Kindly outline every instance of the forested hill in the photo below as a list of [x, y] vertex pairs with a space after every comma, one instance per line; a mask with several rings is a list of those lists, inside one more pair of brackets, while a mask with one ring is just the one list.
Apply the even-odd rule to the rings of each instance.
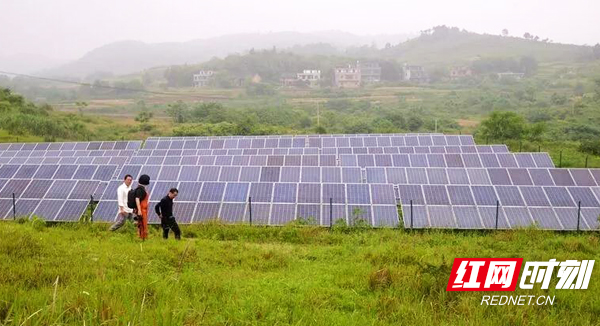
[[397, 45], [388, 47], [379, 52], [379, 58], [392, 58], [397, 60], [422, 64], [438, 64], [464, 62], [469, 62], [481, 57], [513, 57], [530, 56], [541, 62], [563, 62], [567, 63], [587, 61], [600, 58], [600, 46], [595, 47], [553, 43], [549, 40], [528, 33], [519, 37], [482, 34], [478, 34], [444, 26], [439, 26], [423, 32], [420, 36]]
[[[230, 54], [246, 52], [253, 48], [257, 50], [275, 48], [280, 49], [295, 48], [299, 51], [314, 51], [315, 49], [304, 49], [304, 45], [319, 45], [331, 54], [332, 50], [344, 52], [347, 47], [358, 46], [375, 43], [381, 46], [387, 43], [397, 44], [409, 38], [408, 34], [395, 34], [362, 36], [336, 31], [323, 31], [310, 33], [288, 32], [282, 32], [258, 34], [235, 34], [218, 37], [181, 42], [156, 43], [152, 44], [136, 41], [124, 41], [111, 43], [93, 50], [77, 60], [59, 67], [45, 71], [44, 75], [83, 78], [92, 74], [102, 73], [106, 75], [119, 75], [132, 73], [157, 66], [170, 65], [197, 64], [215, 57], [224, 57]], [[316, 51], [320, 51], [318, 46]]]

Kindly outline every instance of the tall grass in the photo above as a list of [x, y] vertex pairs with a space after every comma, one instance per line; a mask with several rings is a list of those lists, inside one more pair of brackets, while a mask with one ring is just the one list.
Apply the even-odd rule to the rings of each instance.
[[515, 294], [557, 296], [554, 306], [480, 306], [482, 292], [445, 292], [454, 257], [522, 257], [527, 260], [597, 259], [600, 253], [597, 233], [558, 233], [535, 230], [490, 232], [424, 231], [413, 232], [396, 229], [380, 229], [337, 227], [332, 230], [309, 226], [257, 227], [208, 224], [183, 227], [184, 241], [162, 240], [158, 229], [152, 227], [149, 240], [142, 242], [135, 237], [133, 226], [129, 224], [115, 234], [107, 231], [108, 225], [88, 223], [50, 226], [32, 222], [6, 222], [0, 224], [0, 325], [393, 325], [516, 325], [532, 323], [542, 325], [592, 325], [600, 323], [600, 284], [594, 272], [588, 290], [517, 290]]

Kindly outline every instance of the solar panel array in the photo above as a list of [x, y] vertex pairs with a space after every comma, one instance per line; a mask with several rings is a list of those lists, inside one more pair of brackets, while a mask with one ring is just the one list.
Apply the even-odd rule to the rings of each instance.
[[122, 141], [116, 142], [43, 143], [0, 144], [0, 219], [12, 218], [14, 216], [27, 216], [36, 215], [52, 221], [78, 221], [93, 197], [100, 198], [109, 181], [114, 179], [118, 171], [141, 146], [142, 141]]
[[[84, 212], [91, 194], [100, 201], [93, 215], [96, 220], [114, 221], [117, 213], [116, 191], [124, 174], [151, 175], [150, 198], [152, 206], [173, 187], [179, 188], [180, 194], [174, 206], [175, 214], [182, 223], [194, 223], [216, 218], [226, 222], [248, 222], [252, 213], [253, 224], [280, 225], [298, 218], [306, 218], [319, 225], [329, 225], [331, 216], [351, 224], [362, 218], [375, 227], [396, 226], [402, 221], [405, 227], [424, 228], [458, 228], [479, 229], [496, 227], [496, 216], [499, 228], [525, 227], [534, 223], [545, 229], [567, 230], [576, 228], [578, 217], [582, 229], [597, 229], [600, 210], [600, 169], [556, 169], [548, 153], [510, 153], [505, 145], [476, 146], [471, 136], [431, 134], [379, 134], [375, 135], [345, 135], [193, 137], [148, 138], [143, 149], [140, 142], [115, 142], [20, 144], [0, 144], [0, 219], [13, 216], [12, 193], [16, 198], [15, 215], [37, 214], [50, 220], [75, 221]], [[159, 223], [151, 208], [150, 223]], [[397, 205], [401, 205], [402, 220], [400, 221]]]

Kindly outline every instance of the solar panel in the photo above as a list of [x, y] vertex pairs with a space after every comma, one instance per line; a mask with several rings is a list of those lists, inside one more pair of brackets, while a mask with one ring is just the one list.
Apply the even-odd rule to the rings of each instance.
[[[41, 200], [33, 212], [33, 215], [38, 216], [46, 220], [52, 221], [55, 220], [59, 212], [64, 204], [64, 200], [57, 200], [45, 199]], [[116, 201], [115, 203], [115, 210], [116, 208]], [[116, 216], [116, 211], [115, 214]]]
[[84, 212], [88, 205], [89, 201], [75, 200], [67, 200], [62, 207], [55, 219], [57, 221], [78, 221]]

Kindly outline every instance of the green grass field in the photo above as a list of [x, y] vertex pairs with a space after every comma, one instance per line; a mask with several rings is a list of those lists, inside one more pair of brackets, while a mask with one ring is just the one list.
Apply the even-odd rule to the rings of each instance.
[[80, 224], [47, 226], [41, 221], [22, 223], [4, 222], [0, 224], [0, 325], [525, 325], [597, 325], [600, 321], [600, 282], [595, 271], [587, 290], [554, 290], [555, 276], [549, 290], [517, 290], [514, 294], [556, 296], [554, 306], [480, 306], [483, 292], [445, 292], [454, 257], [523, 257], [525, 261], [538, 260], [597, 259], [600, 255], [598, 233], [556, 233], [530, 229], [526, 230], [493, 232], [409, 231], [394, 229], [327, 229], [302, 226], [270, 227], [228, 226], [211, 224], [183, 227], [184, 241], [162, 240], [158, 229], [152, 229], [149, 240], [143, 243], [136, 238], [131, 224], [117, 233], [110, 233], [104, 224]]

